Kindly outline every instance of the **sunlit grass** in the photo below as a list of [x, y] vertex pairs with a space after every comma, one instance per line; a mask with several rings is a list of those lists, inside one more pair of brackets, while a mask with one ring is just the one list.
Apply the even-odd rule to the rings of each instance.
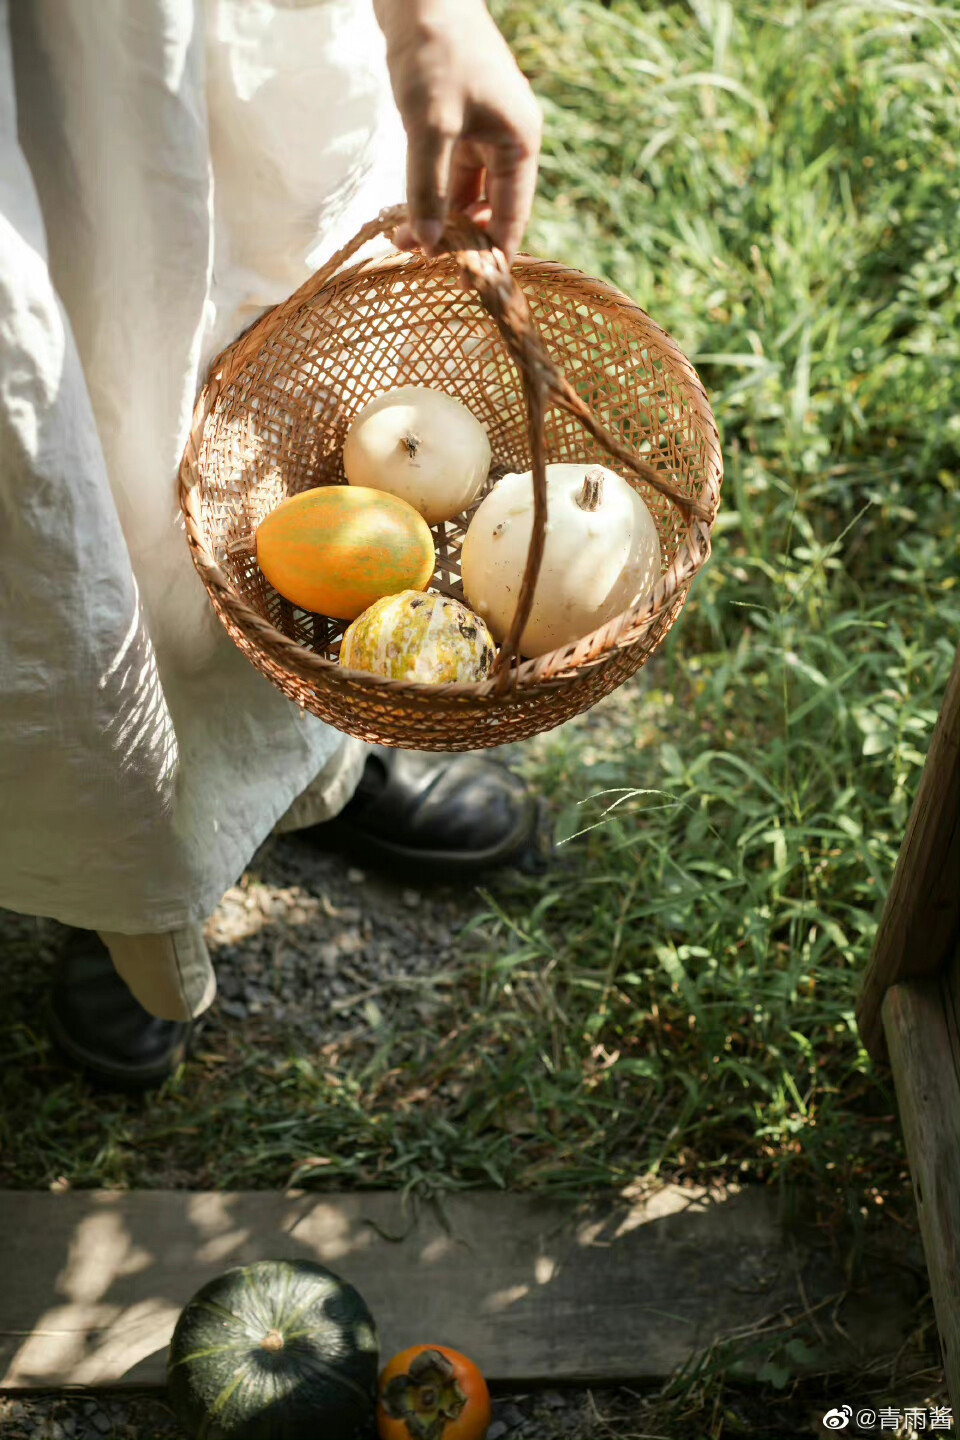
[[727, 480], [714, 557], [630, 715], [639, 746], [612, 734], [605, 754], [588, 767], [576, 728], [539, 742], [527, 770], [565, 806], [562, 826], [581, 835], [579, 870], [526, 917], [516, 906], [490, 905], [488, 928], [509, 950], [489, 966], [500, 1007], [538, 972], [565, 1013], [563, 1070], [571, 1108], [616, 1176], [625, 1168], [601, 1137], [626, 1137], [633, 1162], [656, 1172], [812, 1179], [856, 1210], [875, 1192], [909, 1202], [890, 1086], [870, 1065], [855, 1034], [854, 1002], [957, 641], [959, 261], [953, 236], [960, 231], [959, 13], [934, 5], [601, 5], [504, 3], [498, 13], [545, 106], [547, 137], [542, 192], [529, 247], [614, 281], [678, 338], [706, 381], [723, 435]]

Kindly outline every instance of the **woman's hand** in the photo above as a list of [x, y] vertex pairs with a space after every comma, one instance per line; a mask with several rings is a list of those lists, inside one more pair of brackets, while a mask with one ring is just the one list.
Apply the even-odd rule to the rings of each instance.
[[530, 215], [536, 183], [541, 131], [540, 108], [482, 0], [374, 0], [374, 8], [387, 42], [387, 57], [394, 96], [408, 136], [407, 197], [411, 223], [397, 237], [397, 243], [408, 248], [417, 243], [432, 253], [449, 209], [465, 210], [487, 229], [510, 263], [520, 245]]

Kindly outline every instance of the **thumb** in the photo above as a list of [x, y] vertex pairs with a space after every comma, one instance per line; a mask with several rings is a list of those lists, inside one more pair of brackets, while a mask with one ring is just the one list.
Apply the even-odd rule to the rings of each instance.
[[447, 213], [451, 164], [459, 127], [425, 122], [411, 127], [408, 134], [407, 175], [407, 195], [411, 229], [424, 250], [429, 252], [439, 240]]

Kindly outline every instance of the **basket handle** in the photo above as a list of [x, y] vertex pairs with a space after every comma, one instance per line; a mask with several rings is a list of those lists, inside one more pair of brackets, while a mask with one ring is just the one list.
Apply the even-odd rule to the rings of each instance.
[[[509, 688], [511, 669], [531, 608], [545, 543], [547, 510], [544, 417], [551, 404], [567, 412], [613, 457], [676, 506], [688, 528], [696, 521], [711, 522], [711, 512], [696, 499], [686, 496], [602, 426], [549, 355], [539, 335], [524, 294], [511, 275], [505, 257], [486, 232], [461, 212], [448, 215], [438, 246], [440, 252], [454, 254], [460, 270], [498, 330], [519, 371], [525, 399], [532, 466], [534, 501], [533, 527], [523, 579], [512, 624], [490, 673], [496, 680], [495, 693], [501, 694]], [[406, 205], [385, 208], [272, 313], [278, 319], [288, 318], [309, 303], [362, 246], [381, 234], [391, 239], [397, 227], [409, 218]], [[230, 352], [230, 372], [241, 369], [247, 357], [242, 343]]]

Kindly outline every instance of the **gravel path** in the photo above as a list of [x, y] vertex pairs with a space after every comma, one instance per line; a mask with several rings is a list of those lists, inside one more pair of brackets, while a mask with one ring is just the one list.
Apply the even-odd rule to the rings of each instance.
[[[473, 878], [459, 883], [413, 884], [409, 877], [389, 875], [323, 851], [304, 836], [292, 835], [272, 839], [257, 855], [240, 883], [229, 890], [206, 928], [218, 979], [219, 998], [210, 1022], [243, 1022], [253, 1018], [313, 1046], [362, 1027], [376, 1028], [383, 1005], [406, 1015], [413, 1026], [430, 1022], [440, 989], [453, 983], [465, 948], [461, 930], [481, 905]], [[549, 842], [547, 818], [520, 868], [535, 872], [542, 867]], [[479, 877], [498, 890], [510, 884], [509, 875]]]
[[[448, 884], [389, 877], [354, 860], [324, 852], [297, 834], [270, 839], [254, 858], [240, 884], [228, 891], [206, 929], [218, 976], [219, 998], [209, 1024], [256, 1020], [269, 1026], [287, 1027], [312, 1044], [377, 1024], [379, 1007], [402, 996], [412, 1025], [430, 1020], [432, 999], [464, 951], [463, 927], [482, 905], [475, 888], [478, 882], [496, 893], [509, 888], [512, 874], [560, 874], [579, 863], [574, 850], [551, 848], [551, 834], [559, 803], [541, 799], [537, 837], [516, 868]], [[528, 742], [502, 746], [486, 754], [515, 769], [558, 746], [575, 748], [578, 783], [569, 804], [603, 786], [593, 778], [599, 765], [622, 757], [625, 741], [640, 744], [637, 719], [638, 697], [649, 681], [644, 671], [581, 716]]]
[[[102, 1391], [94, 1395], [33, 1396], [18, 1398], [0, 1396], [0, 1433], [4, 1440], [187, 1440], [161, 1395], [156, 1392], [140, 1394]], [[627, 1391], [602, 1392], [577, 1389], [563, 1393], [551, 1390], [493, 1398], [493, 1418], [486, 1440], [588, 1440], [588, 1436], [611, 1440], [611, 1432], [600, 1418], [615, 1408], [620, 1415], [632, 1405]]]

